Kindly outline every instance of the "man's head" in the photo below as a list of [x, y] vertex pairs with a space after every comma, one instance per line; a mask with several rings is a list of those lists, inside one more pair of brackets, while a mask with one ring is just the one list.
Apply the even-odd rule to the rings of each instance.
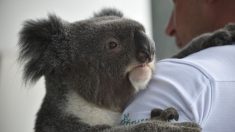
[[235, 1], [233, 0], [173, 0], [174, 5], [174, 9], [168, 23], [166, 30], [167, 35], [174, 37], [175, 37], [177, 45], [179, 48], [183, 48], [190, 41], [195, 37], [203, 33], [213, 31], [221, 27], [230, 22], [235, 22], [235, 16], [233, 13], [235, 10]]

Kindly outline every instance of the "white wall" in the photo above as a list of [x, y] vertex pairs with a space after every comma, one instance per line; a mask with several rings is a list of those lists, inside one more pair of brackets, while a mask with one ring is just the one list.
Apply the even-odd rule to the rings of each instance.
[[99, 10], [103, 7], [115, 7], [123, 11], [124, 15], [130, 18], [132, 18], [142, 23], [146, 27], [147, 33], [151, 35], [151, 27], [150, 0], [1, 0], [0, 3], [0, 132], [32, 132], [36, 113], [40, 105], [42, 99], [45, 93], [44, 86], [44, 82], [43, 78], [37, 83], [33, 86], [25, 86], [21, 79], [22, 77], [22, 71], [19, 65], [16, 61], [17, 57], [17, 50], [18, 32], [22, 26], [22, 22], [27, 19], [33, 19], [45, 17], [50, 12], [56, 14], [65, 20], [72, 22], [75, 21], [91, 17], [94, 12]]
[[44, 17], [49, 13], [54, 13], [66, 20], [71, 22], [91, 17], [94, 12], [99, 10], [103, 7], [115, 7], [123, 11], [125, 16], [132, 18], [142, 23], [146, 28], [149, 32], [151, 28], [150, 19], [150, 9], [149, 0], [0, 0], [0, 23], [1, 27], [0, 34], [1, 38], [0, 41], [0, 45], [1, 49], [15, 48], [15, 45], [17, 41], [17, 33], [18, 33], [23, 21], [26, 19], [32, 19]]
[[153, 15], [153, 34], [157, 49], [157, 56], [159, 60], [161, 59], [168, 58], [177, 53], [179, 50], [176, 45], [175, 43], [175, 39], [166, 35], [165, 29], [167, 25], [172, 12], [173, 6], [173, 2], [170, 0], [152, 0], [152, 5]]

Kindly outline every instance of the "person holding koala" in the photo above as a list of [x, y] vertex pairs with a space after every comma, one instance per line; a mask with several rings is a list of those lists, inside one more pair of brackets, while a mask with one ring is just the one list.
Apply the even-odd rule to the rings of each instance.
[[[179, 113], [179, 121], [190, 121], [198, 123], [202, 128], [202, 132], [234, 132], [235, 128], [234, 124], [235, 120], [235, 112], [234, 114], [235, 104], [234, 102], [235, 98], [235, 71], [234, 67], [235, 63], [235, 40], [235, 26], [229, 26], [223, 27], [229, 23], [235, 23], [235, 0], [173, 0], [174, 8], [166, 29], [167, 36], [175, 37], [177, 46], [184, 49], [190, 47], [193, 49], [197, 44], [200, 45], [200, 41], [194, 41], [203, 36], [210, 36], [210, 32], [219, 29], [208, 41], [207, 45], [212, 45], [216, 43], [223, 43], [227, 46], [220, 46], [208, 48], [193, 54], [186, 52], [190, 56], [184, 57], [178, 54], [172, 58], [159, 61], [156, 66], [156, 71], [148, 86], [148, 88], [140, 92], [125, 110], [123, 113], [121, 123], [125, 125], [132, 124], [130, 123], [137, 124], [146, 119], [150, 118], [148, 113], [154, 108], [160, 108], [164, 109], [168, 107], [174, 107]], [[226, 33], [230, 33], [230, 35], [223, 37]], [[174, 57], [179, 58], [183, 59], [175, 59]]]

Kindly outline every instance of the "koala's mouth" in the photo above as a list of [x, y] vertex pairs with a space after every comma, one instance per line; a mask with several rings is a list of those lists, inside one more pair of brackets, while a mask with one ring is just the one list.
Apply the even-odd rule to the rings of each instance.
[[136, 63], [137, 64], [130, 64], [130, 65], [127, 69], [128, 77], [131, 83], [136, 90], [137, 91], [141, 89], [147, 88], [146, 87], [146, 86], [150, 80], [152, 76], [154, 69], [154, 64], [155, 62], [153, 61], [149, 63], [140, 64]]
[[131, 73], [132, 74], [134, 75], [134, 79], [137, 81], [143, 81], [148, 79], [149, 77], [147, 76], [151, 74], [152, 75], [153, 70], [154, 72], [154, 66], [149, 63], [150, 64], [139, 64], [135, 66], [130, 70], [129, 75], [129, 77]]
[[151, 70], [152, 73], [154, 70], [154, 65], [155, 61], [154, 60], [149, 63], [142, 63], [134, 62], [129, 65], [126, 69], [126, 73], [128, 73], [128, 74], [133, 71], [138, 70], [144, 70], [148, 69]]
[[138, 65], [133, 67], [132, 70], [131, 69], [129, 73], [131, 73], [135, 72], [136, 76], [137, 79], [138, 77], [138, 81], [144, 80], [144, 76], [143, 78], [142, 76], [151, 71], [152, 71], [152, 68], [147, 64], [140, 64]]

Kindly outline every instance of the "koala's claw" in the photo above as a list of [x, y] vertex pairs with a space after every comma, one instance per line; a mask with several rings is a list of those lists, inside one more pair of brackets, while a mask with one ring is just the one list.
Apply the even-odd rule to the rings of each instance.
[[151, 118], [159, 117], [163, 111], [164, 110], [156, 108], [152, 110], [151, 113]]
[[163, 119], [169, 121], [174, 119], [174, 120], [178, 121], [179, 117], [179, 115], [176, 109], [175, 109], [171, 107], [169, 108], [168, 108], [161, 113], [163, 114], [161, 114]]
[[174, 119], [174, 120], [178, 121], [179, 117], [179, 115], [175, 108], [169, 107], [171, 108], [168, 108], [164, 110], [159, 109], [157, 108], [152, 110], [151, 113], [151, 119], [165, 121], [170, 121]]

